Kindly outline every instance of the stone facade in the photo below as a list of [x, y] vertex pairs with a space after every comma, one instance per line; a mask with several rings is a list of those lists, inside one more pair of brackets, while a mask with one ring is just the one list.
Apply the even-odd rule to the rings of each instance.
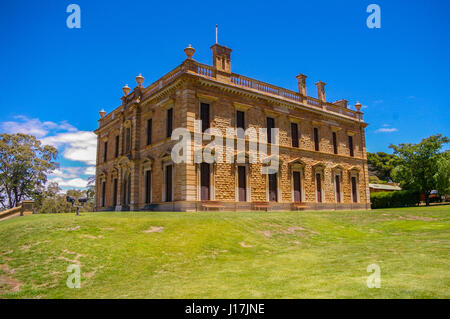
[[[121, 105], [110, 113], [100, 112], [99, 128], [95, 132], [98, 136], [96, 176], [96, 210], [134, 210], [193, 211], [211, 208], [221, 208], [227, 210], [249, 210], [260, 208], [271, 210], [314, 209], [370, 209], [370, 199], [364, 130], [367, 125], [363, 120], [359, 102], [356, 106], [356, 111], [348, 109], [346, 99], [331, 103], [325, 100], [325, 83], [317, 82], [318, 99], [306, 95], [306, 75], [298, 75], [298, 93], [231, 72], [231, 49], [217, 44], [211, 47], [213, 54], [213, 67], [199, 63], [192, 58], [195, 50], [189, 46], [185, 51], [187, 58], [182, 64], [149, 86], [142, 86], [144, 79], [140, 74], [136, 79], [138, 85], [132, 90], [125, 85]], [[220, 129], [225, 137], [225, 128], [237, 126], [237, 111], [243, 112], [245, 128], [267, 128], [267, 117], [274, 120], [275, 127], [279, 129], [279, 170], [270, 185], [268, 175], [260, 172], [261, 163], [246, 164], [223, 163], [203, 164], [171, 162], [171, 149], [176, 142], [170, 139], [171, 128], [185, 128], [194, 133], [194, 120], [200, 120], [202, 104], [207, 105], [210, 127]], [[293, 142], [292, 123], [296, 123], [298, 131], [298, 143]]]

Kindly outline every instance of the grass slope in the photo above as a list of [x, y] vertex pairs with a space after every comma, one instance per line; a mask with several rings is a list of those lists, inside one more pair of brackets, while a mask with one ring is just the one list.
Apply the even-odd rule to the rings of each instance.
[[[121, 213], [84, 213], [78, 218], [73, 214], [35, 215], [16, 218], [0, 222], [0, 298], [450, 298], [450, 206], [429, 207], [365, 211], [325, 212], [236, 213], [218, 212], [186, 213], [135, 212]], [[67, 266], [73, 262], [81, 265], [82, 280], [80, 289], [70, 289], [66, 287]], [[370, 289], [366, 287], [367, 266], [374, 263], [381, 267], [381, 289]]]

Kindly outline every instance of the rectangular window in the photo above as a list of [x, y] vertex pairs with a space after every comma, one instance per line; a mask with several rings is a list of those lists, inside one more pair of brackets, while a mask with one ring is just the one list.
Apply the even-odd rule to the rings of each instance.
[[104, 142], [104, 148], [103, 161], [106, 162], [107, 160], [108, 143], [109, 142]]
[[103, 181], [102, 184], [102, 201], [101, 206], [104, 207], [105, 207], [106, 201], [106, 181]]
[[167, 110], [166, 128], [166, 137], [171, 137], [173, 128], [173, 110], [172, 108]]
[[148, 169], [145, 173], [145, 203], [147, 204], [151, 203], [151, 171], [149, 170]]
[[201, 163], [200, 165], [200, 169], [201, 177], [200, 175], [201, 183], [201, 200], [210, 200], [210, 164], [206, 163]]
[[319, 134], [318, 129], [316, 126], [314, 129], [314, 139], [315, 151], [319, 151]]
[[152, 143], [152, 120], [151, 118], [147, 120], [147, 145], [153, 144]]
[[357, 198], [357, 186], [356, 177], [352, 177], [351, 180], [352, 193], [352, 197], [353, 203], [357, 203], [358, 199]]
[[210, 128], [210, 108], [209, 104], [203, 103], [201, 103], [200, 110], [200, 118], [202, 122], [202, 132], [204, 132], [208, 129]]
[[350, 156], [354, 157], [352, 156], [354, 156], [353, 141], [353, 136], [350, 136], [349, 134], [348, 139], [348, 144]]
[[126, 131], [126, 153], [129, 153], [131, 150], [131, 128], [127, 128]]
[[116, 159], [119, 155], [119, 136], [118, 134], [115, 138], [115, 157]]
[[294, 197], [294, 202], [300, 202], [302, 201], [301, 190], [301, 185], [300, 172], [296, 171], [294, 171], [293, 174], [293, 179]]
[[269, 201], [273, 201], [276, 202], [277, 200], [277, 174], [275, 173], [271, 174], [268, 174], [269, 186]]
[[237, 110], [239, 111], [236, 111], [236, 128], [241, 128], [245, 130], [245, 112], [241, 111]]
[[272, 130], [275, 126], [275, 123], [273, 118], [267, 117], [267, 141], [268, 143], [272, 143]]
[[124, 178], [122, 186], [123, 188], [122, 195], [123, 193], [122, 199], [123, 205], [128, 206], [130, 199], [130, 180], [130, 176], [128, 175]]
[[338, 175], [336, 175], [335, 178], [336, 195], [336, 199], [337, 203], [340, 203], [341, 202], [340, 185], [340, 176]]
[[291, 123], [291, 131], [292, 143], [292, 147], [299, 147], [298, 127], [297, 123]]
[[238, 166], [238, 191], [239, 201], [245, 201], [247, 200], [246, 195], [246, 167], [244, 166]]
[[118, 179], [116, 178], [114, 178], [113, 183], [113, 206], [117, 205], [117, 201], [118, 187]]
[[333, 132], [332, 134], [333, 144], [333, 148], [334, 154], [338, 154], [337, 138], [337, 136], [336, 132]]
[[165, 168], [165, 191], [166, 195], [165, 197], [165, 201], [168, 202], [172, 201], [172, 165], [167, 165]]
[[317, 202], [320, 203], [322, 202], [322, 193], [321, 178], [321, 174], [316, 174], [316, 184], [317, 198]]

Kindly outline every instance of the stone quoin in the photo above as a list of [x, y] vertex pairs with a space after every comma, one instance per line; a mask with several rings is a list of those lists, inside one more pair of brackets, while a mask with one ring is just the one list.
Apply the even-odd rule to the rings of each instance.
[[[124, 85], [121, 105], [108, 114], [102, 108], [100, 112], [99, 128], [94, 131], [98, 137], [96, 165], [96, 210], [130, 210], [195, 211], [212, 209], [239, 210], [360, 209], [370, 209], [370, 200], [365, 137], [365, 124], [359, 101], [355, 106], [356, 110], [350, 109], [344, 99], [334, 102], [326, 101], [325, 82], [317, 81], [318, 99], [308, 96], [306, 90], [306, 75], [297, 75], [298, 91], [292, 91], [231, 72], [231, 49], [216, 43], [211, 47], [213, 58], [213, 66], [200, 63], [194, 60], [195, 49], [190, 45], [184, 50], [187, 58], [177, 67], [150, 85], [144, 86], [144, 78], [140, 73], [136, 78], [137, 85], [133, 88]], [[225, 137], [227, 128], [279, 129], [279, 170], [274, 174], [261, 174], [261, 163], [226, 163], [173, 163], [171, 156], [171, 151], [176, 142], [171, 139], [172, 130], [182, 128], [194, 133], [194, 120], [202, 120], [202, 132], [209, 128], [216, 128], [222, 131]], [[234, 148], [239, 141], [248, 145], [250, 136], [235, 136]], [[274, 142], [269, 133], [267, 149]], [[203, 140], [203, 145], [210, 143]], [[244, 156], [249, 157], [246, 150]]]

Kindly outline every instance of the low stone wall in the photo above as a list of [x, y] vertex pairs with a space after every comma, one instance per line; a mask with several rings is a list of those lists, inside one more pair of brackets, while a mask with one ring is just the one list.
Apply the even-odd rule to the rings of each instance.
[[34, 201], [23, 201], [20, 205], [10, 209], [0, 212], [0, 220], [11, 216], [20, 213], [20, 216], [28, 215], [33, 214], [33, 211]]

